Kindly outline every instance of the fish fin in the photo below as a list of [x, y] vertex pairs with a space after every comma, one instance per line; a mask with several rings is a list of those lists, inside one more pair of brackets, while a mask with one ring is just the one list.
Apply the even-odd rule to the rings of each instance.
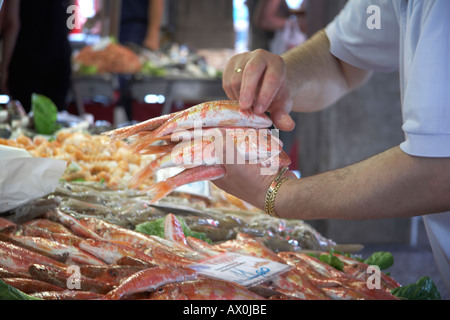
[[133, 176], [131, 178], [128, 182], [128, 187], [133, 189], [138, 187], [140, 183], [142, 183], [144, 180], [153, 175], [154, 171], [153, 166], [151, 166], [151, 163], [140, 170]]
[[166, 181], [161, 181], [157, 183], [143, 190], [143, 191], [151, 196], [151, 199], [150, 204], [152, 204], [163, 198], [169, 194], [174, 190], [174, 188], [171, 184]]

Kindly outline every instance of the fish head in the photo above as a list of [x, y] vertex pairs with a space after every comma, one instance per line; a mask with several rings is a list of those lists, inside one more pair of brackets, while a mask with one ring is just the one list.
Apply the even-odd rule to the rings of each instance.
[[188, 298], [182, 291], [179, 287], [177, 283], [172, 283], [174, 284], [169, 284], [162, 286], [158, 288], [153, 292], [150, 293], [148, 299], [153, 300], [188, 300]]

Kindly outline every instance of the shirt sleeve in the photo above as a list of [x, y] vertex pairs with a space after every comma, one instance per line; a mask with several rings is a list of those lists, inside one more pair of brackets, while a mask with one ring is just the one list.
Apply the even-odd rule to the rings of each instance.
[[409, 4], [408, 15], [405, 22], [406, 30], [404, 37], [404, 56], [402, 69], [403, 115], [404, 121], [403, 128], [406, 138], [405, 142], [400, 145], [403, 151], [411, 155], [427, 157], [450, 157], [450, 42], [449, 38], [450, 22], [448, 15], [450, 11], [450, 0], [437, 0], [435, 1], [417, 1]]
[[[399, 66], [399, 26], [395, 11], [393, 7], [392, 0], [373, 0], [369, 1], [357, 0], [350, 0], [343, 9], [325, 29], [327, 35], [330, 41], [331, 53], [342, 61], [362, 69], [380, 72], [388, 72], [398, 70]], [[373, 23], [379, 18], [378, 28], [373, 28]]]

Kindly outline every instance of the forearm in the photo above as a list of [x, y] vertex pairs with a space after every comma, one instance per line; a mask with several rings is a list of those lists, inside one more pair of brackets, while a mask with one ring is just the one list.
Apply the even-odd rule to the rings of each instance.
[[436, 213], [450, 210], [450, 158], [422, 158], [409, 156], [396, 147], [359, 163], [340, 169], [297, 180], [289, 180], [279, 189], [275, 203], [275, 210], [282, 218], [313, 219], [367, 219], [401, 217], [408, 217], [432, 213]]
[[15, 46], [17, 38], [20, 28], [19, 9], [19, 5], [20, 1], [8, 1], [4, 3], [4, 9], [5, 11], [4, 24], [2, 32], [3, 32], [3, 38], [2, 55], [1, 68], [0, 72], [3, 74], [7, 74], [8, 69]]
[[302, 45], [289, 51], [282, 55], [286, 65], [286, 69], [289, 88], [293, 102], [292, 110], [300, 112], [311, 112], [320, 110], [329, 106], [352, 90], [361, 85], [369, 78], [370, 72], [353, 67], [335, 58], [330, 52], [330, 45], [326, 33], [322, 30], [317, 33]]

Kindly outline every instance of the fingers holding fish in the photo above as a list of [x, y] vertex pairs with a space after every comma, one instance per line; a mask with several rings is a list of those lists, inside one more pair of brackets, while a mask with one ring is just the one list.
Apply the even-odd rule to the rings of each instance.
[[[273, 164], [273, 160], [282, 150], [282, 143], [278, 138], [271, 134], [268, 129], [273, 123], [265, 113], [256, 114], [250, 108], [241, 108], [237, 101], [222, 100], [201, 103], [190, 108], [165, 116], [155, 118], [124, 128], [120, 128], [104, 134], [114, 139], [134, 136], [135, 140], [130, 143], [129, 148], [136, 153], [160, 155], [148, 165], [143, 168], [131, 178], [128, 184], [130, 188], [138, 188], [142, 183], [151, 179], [157, 170], [172, 167], [179, 167], [185, 169], [190, 169], [201, 165], [203, 169], [208, 166], [226, 163], [230, 158], [225, 159], [225, 148], [228, 152], [227, 157], [237, 155], [241, 159], [266, 166]], [[218, 175], [214, 175], [210, 177], [198, 174], [197, 179], [187, 172], [173, 180], [147, 188], [155, 197], [152, 203], [157, 201], [169, 194], [178, 186], [192, 182], [215, 179]], [[166, 144], [153, 144], [164, 139]], [[183, 178], [190, 178], [183, 182]], [[177, 186], [172, 188], [171, 183]], [[197, 174], [196, 170], [191, 172]]]

